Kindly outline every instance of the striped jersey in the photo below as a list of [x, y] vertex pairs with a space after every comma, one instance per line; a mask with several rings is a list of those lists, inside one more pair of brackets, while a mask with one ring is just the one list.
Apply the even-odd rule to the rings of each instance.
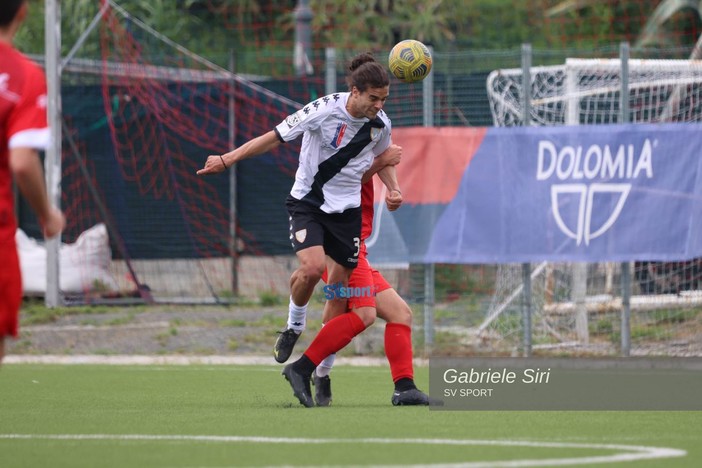
[[332, 94], [315, 100], [289, 116], [274, 129], [281, 141], [286, 142], [303, 135], [299, 164], [291, 194], [296, 199], [312, 204], [327, 213], [340, 213], [348, 209], [360, 207], [361, 199], [361, 180], [364, 173], [371, 167], [373, 160], [391, 145], [391, 121], [381, 109], [375, 119], [355, 118], [348, 113], [346, 106], [350, 92]]

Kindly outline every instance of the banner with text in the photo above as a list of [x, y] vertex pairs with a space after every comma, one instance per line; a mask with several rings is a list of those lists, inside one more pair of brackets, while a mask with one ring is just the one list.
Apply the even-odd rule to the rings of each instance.
[[405, 201], [400, 210], [390, 213], [383, 207], [384, 192], [381, 184], [376, 180], [376, 212], [373, 235], [367, 241], [371, 261], [377, 264], [426, 263], [508, 263], [546, 261], [628, 261], [643, 260], [680, 261], [702, 256], [702, 149], [702, 124], [633, 124], [617, 125], [505, 128], [393, 128], [393, 140], [403, 147], [403, 159], [397, 170]]

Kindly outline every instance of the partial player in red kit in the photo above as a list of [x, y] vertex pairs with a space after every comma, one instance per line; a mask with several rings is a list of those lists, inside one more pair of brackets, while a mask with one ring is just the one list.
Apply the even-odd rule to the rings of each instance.
[[15, 240], [17, 225], [14, 209], [12, 184], [13, 178], [20, 191], [36, 214], [46, 238], [60, 233], [65, 225], [65, 219], [61, 211], [51, 206], [45, 186], [42, 167], [38, 152], [47, 146], [49, 139], [46, 110], [46, 80], [42, 70], [12, 46], [14, 37], [27, 14], [27, 0], [1, 0], [0, 5], [0, 266], [0, 357], [0, 362], [4, 356], [5, 336], [18, 336], [18, 317], [22, 294], [21, 274]]
[[[349, 287], [363, 291], [371, 290], [373, 294], [365, 294], [349, 298], [347, 304], [347, 312], [363, 309], [373, 309], [386, 323], [384, 343], [395, 389], [391, 398], [392, 405], [430, 405], [430, 398], [418, 389], [414, 383], [412, 342], [411, 335], [412, 314], [410, 308], [379, 272], [368, 263], [365, 241], [371, 235], [374, 215], [374, 192], [372, 176], [377, 172], [387, 187], [396, 187], [386, 195], [386, 204], [392, 212], [402, 204], [402, 196], [396, 179], [394, 167], [401, 160], [401, 147], [393, 145], [379, 156], [364, 177], [361, 200], [362, 214], [361, 244], [358, 265], [349, 279]], [[340, 316], [323, 316], [327, 334], [320, 332], [299, 361], [290, 365], [317, 364], [311, 376], [315, 389], [315, 401], [318, 406], [329, 406], [332, 400], [331, 385], [329, 375], [335, 356], [333, 352], [349, 342], [351, 337], [350, 331], [365, 328], [355, 314], [347, 313]], [[284, 349], [278, 349], [277, 356], [288, 358], [299, 335], [292, 336], [292, 330], [286, 330], [291, 336], [289, 342], [293, 343]], [[303, 396], [296, 394], [303, 404], [311, 400], [311, 391], [305, 391]], [[337, 333], [328, 333], [333, 326]], [[277, 346], [287, 340], [278, 340]]]

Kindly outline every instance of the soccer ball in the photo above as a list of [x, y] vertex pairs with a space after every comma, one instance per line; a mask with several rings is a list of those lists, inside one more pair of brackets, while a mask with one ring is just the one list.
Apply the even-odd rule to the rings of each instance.
[[397, 43], [392, 49], [389, 55], [388, 62], [390, 71], [395, 77], [404, 82], [409, 83], [420, 81], [424, 79], [430, 72], [432, 65], [432, 58], [429, 49], [422, 43], [416, 40], [408, 39]]

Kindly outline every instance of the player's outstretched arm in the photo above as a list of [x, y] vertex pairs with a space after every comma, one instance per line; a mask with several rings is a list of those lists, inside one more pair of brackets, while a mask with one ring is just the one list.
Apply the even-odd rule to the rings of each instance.
[[383, 168], [387, 166], [394, 166], [400, 163], [402, 155], [402, 147], [398, 145], [392, 144], [385, 151], [375, 158], [371, 167], [362, 177], [362, 183], [364, 183], [371, 179], [374, 174], [375, 174]]
[[225, 171], [233, 165], [242, 160], [268, 152], [280, 145], [280, 142], [275, 131], [270, 131], [249, 141], [243, 145], [227, 153], [219, 155], [209, 155], [203, 168], [197, 171], [197, 175], [215, 174]]

